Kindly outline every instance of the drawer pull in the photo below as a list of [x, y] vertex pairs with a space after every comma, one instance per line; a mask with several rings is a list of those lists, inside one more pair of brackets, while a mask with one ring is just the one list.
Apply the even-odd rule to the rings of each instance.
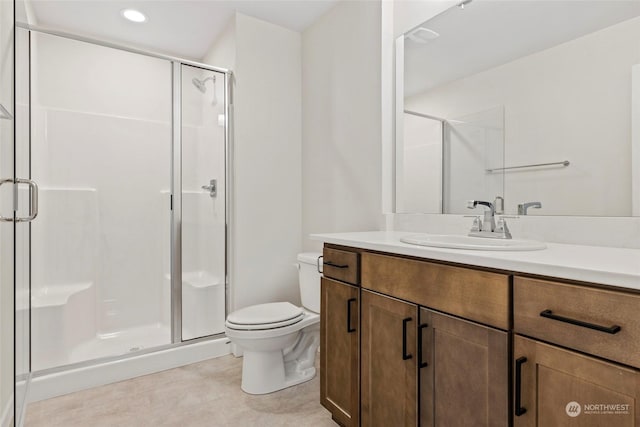
[[527, 412], [526, 408], [522, 407], [521, 403], [522, 383], [522, 365], [527, 361], [527, 357], [521, 357], [515, 360], [515, 402], [515, 416], [521, 416]]
[[621, 327], [617, 325], [613, 325], [609, 327], [603, 326], [582, 321], [566, 317], [553, 314], [552, 310], [547, 309], [539, 313], [541, 317], [543, 317], [575, 325], [611, 334], [617, 334], [621, 329]]
[[349, 265], [345, 264], [336, 264], [331, 261], [324, 261], [323, 263], [324, 265], [336, 268], [345, 269], [349, 267]]
[[402, 358], [403, 360], [407, 360], [412, 358], [412, 354], [407, 354], [407, 323], [413, 320], [409, 317], [404, 319], [403, 318], [402, 324], [403, 322], [402, 339]]
[[356, 302], [358, 300], [355, 298], [351, 298], [347, 300], [347, 333], [355, 332], [356, 330], [357, 329], [351, 327], [351, 309], [352, 305], [351, 304], [352, 302]]
[[423, 349], [422, 351], [423, 343], [423, 330], [427, 328], [428, 324], [425, 323], [418, 326], [418, 368], [420, 369], [428, 366], [428, 363], [423, 361]]

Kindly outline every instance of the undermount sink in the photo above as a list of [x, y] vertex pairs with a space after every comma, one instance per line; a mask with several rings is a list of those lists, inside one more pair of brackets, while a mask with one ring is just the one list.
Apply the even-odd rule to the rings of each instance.
[[526, 251], [541, 250], [546, 248], [546, 244], [537, 241], [513, 239], [497, 239], [459, 235], [414, 234], [400, 238], [401, 242], [415, 245], [444, 248], [495, 251]]

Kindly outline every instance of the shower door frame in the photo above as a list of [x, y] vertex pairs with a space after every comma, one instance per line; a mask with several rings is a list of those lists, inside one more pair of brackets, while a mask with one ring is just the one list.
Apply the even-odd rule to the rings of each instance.
[[223, 73], [225, 80], [224, 87], [225, 145], [225, 247], [224, 287], [225, 291], [224, 318], [228, 314], [229, 306], [229, 248], [230, 198], [232, 185], [230, 168], [230, 139], [232, 134], [230, 130], [231, 125], [230, 114], [232, 102], [231, 94], [232, 80], [232, 71], [190, 61], [174, 59], [170, 61], [172, 66], [172, 121], [171, 186], [171, 294], [171, 340], [173, 344], [192, 342], [225, 336], [224, 332], [216, 334], [184, 340], [182, 336], [183, 327], [182, 276], [182, 157], [183, 150], [182, 139], [182, 70], [184, 65], [210, 71]]
[[171, 291], [171, 343], [160, 345], [130, 354], [105, 356], [67, 365], [45, 369], [37, 372], [41, 375], [123, 359], [198, 342], [213, 340], [225, 337], [224, 332], [182, 341], [182, 124], [182, 66], [185, 65], [224, 74], [224, 106], [225, 194], [225, 256], [224, 260], [225, 318], [229, 310], [230, 292], [230, 256], [232, 252], [230, 247], [231, 209], [233, 190], [232, 156], [233, 136], [232, 128], [233, 124], [233, 72], [227, 69], [167, 55], [148, 51], [134, 47], [123, 45], [20, 22], [16, 22], [16, 27], [32, 32], [41, 33], [160, 59], [171, 62], [172, 105], [171, 130], [172, 134], [170, 171], [171, 177], [170, 205], [171, 212], [170, 239]]

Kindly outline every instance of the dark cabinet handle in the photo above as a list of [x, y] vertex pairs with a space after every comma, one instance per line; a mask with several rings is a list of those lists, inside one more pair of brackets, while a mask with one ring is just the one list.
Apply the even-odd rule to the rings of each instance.
[[403, 322], [402, 339], [402, 356], [403, 360], [407, 360], [412, 358], [412, 354], [407, 354], [407, 323], [413, 320], [409, 317], [404, 319], [403, 318], [402, 324]]
[[336, 268], [345, 269], [349, 267], [349, 265], [345, 264], [338, 264], [334, 263], [331, 261], [324, 261], [323, 263], [324, 265]]
[[351, 304], [352, 302], [356, 302], [357, 300], [356, 298], [352, 298], [347, 300], [347, 333], [355, 332], [356, 330], [357, 329], [351, 327], [351, 309], [352, 305]]
[[520, 416], [526, 413], [527, 409], [521, 406], [521, 395], [522, 369], [522, 365], [527, 361], [527, 357], [521, 357], [515, 360], [515, 366], [515, 415]]
[[425, 323], [418, 326], [418, 368], [420, 369], [428, 366], [428, 363], [423, 361], [423, 349], [422, 351], [423, 343], [423, 330], [427, 328], [428, 324]]
[[617, 325], [613, 325], [609, 327], [603, 326], [582, 321], [566, 317], [553, 314], [552, 310], [547, 309], [539, 313], [541, 317], [543, 317], [575, 325], [611, 334], [617, 334], [621, 329], [621, 327]]

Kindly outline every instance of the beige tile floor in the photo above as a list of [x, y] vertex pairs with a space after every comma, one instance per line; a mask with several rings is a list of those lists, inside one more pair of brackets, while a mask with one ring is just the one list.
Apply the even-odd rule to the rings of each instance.
[[254, 396], [243, 393], [240, 388], [242, 359], [231, 356], [223, 357], [83, 391], [31, 404], [27, 408], [25, 427], [86, 427], [112, 426], [129, 427], [181, 426], [185, 427], [286, 426], [335, 426], [328, 411], [319, 404], [319, 376], [303, 384], [270, 394]]

